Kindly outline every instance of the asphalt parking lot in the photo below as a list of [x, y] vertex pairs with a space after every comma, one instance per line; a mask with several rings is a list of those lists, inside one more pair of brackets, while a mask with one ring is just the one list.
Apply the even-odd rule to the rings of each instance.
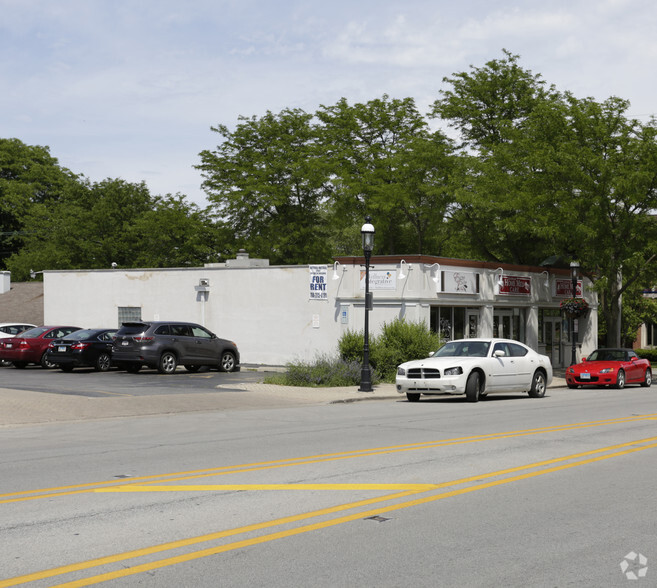
[[200, 371], [196, 373], [187, 372], [184, 368], [179, 368], [173, 375], [163, 375], [154, 370], [144, 369], [137, 374], [133, 374], [113, 369], [107, 372], [97, 372], [91, 368], [82, 368], [66, 373], [58, 369], [44, 369], [39, 366], [28, 366], [24, 369], [18, 369], [11, 366], [0, 368], [0, 386], [16, 390], [27, 390], [36, 392], [89, 397], [103, 397], [115, 395], [126, 396], [142, 396], [176, 394], [183, 392], [242, 391], [245, 384], [259, 383], [267, 376], [266, 372], [244, 369], [239, 372], [226, 373], [213, 370]]

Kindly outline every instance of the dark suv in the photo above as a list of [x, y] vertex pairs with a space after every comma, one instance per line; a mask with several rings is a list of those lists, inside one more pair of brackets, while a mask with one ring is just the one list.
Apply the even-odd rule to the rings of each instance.
[[182, 364], [189, 372], [196, 372], [203, 366], [210, 366], [226, 372], [239, 371], [239, 352], [234, 342], [219, 338], [204, 327], [195, 323], [158, 321], [156, 322], [125, 322], [115, 335], [112, 350], [112, 360], [115, 365], [133, 373], [138, 372], [143, 365], [153, 368], [157, 368], [160, 373], [167, 374], [174, 373], [178, 365]]

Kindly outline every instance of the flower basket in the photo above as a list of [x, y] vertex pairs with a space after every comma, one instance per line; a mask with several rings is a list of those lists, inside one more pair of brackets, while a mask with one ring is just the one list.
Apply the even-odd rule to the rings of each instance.
[[584, 315], [589, 311], [589, 306], [586, 300], [582, 298], [569, 298], [561, 301], [560, 308], [570, 317], [576, 318]]

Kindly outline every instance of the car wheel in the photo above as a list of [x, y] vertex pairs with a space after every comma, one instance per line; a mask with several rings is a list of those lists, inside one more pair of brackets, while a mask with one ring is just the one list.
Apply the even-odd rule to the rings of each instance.
[[531, 388], [529, 392], [529, 396], [533, 398], [541, 398], [545, 396], [546, 390], [546, 376], [541, 370], [537, 370], [533, 376]]
[[96, 371], [105, 372], [109, 370], [111, 363], [111, 356], [107, 353], [101, 353], [96, 360], [94, 367]]
[[0, 360], [0, 366], [3, 367], [7, 367], [12, 364], [11, 363], [11, 362], [7, 360]]
[[158, 365], [158, 369], [159, 373], [164, 374], [171, 374], [175, 372], [177, 367], [177, 359], [174, 353], [169, 351], [165, 351], [160, 357]]
[[25, 362], [13, 362], [14, 367], [18, 369], [22, 369], [26, 368], [27, 363]]
[[625, 373], [622, 369], [618, 371], [617, 377], [617, 381], [614, 387], [617, 389], [623, 389], [625, 386]]
[[142, 366], [139, 364], [130, 364], [125, 367], [125, 368], [128, 373], [136, 374], [140, 371]]
[[199, 371], [201, 367], [200, 365], [191, 365], [187, 364], [183, 367], [188, 371], [194, 373]]
[[644, 387], [650, 387], [652, 382], [652, 376], [651, 369], [647, 368], [645, 373], [645, 377], [643, 382], [640, 384]]
[[570, 389], [576, 389], [580, 387], [577, 385], [568, 383], [567, 386]]
[[47, 356], [47, 352], [41, 356], [40, 363], [40, 365], [45, 369], [51, 369], [56, 367], [56, 364], [50, 361]]
[[226, 372], [230, 372], [235, 371], [236, 365], [236, 361], [235, 356], [231, 351], [226, 351], [222, 354], [219, 367], [220, 371]]
[[479, 400], [480, 390], [480, 376], [479, 372], [474, 372], [469, 375], [467, 380], [466, 387], [466, 397], [468, 402], [476, 402]]
[[73, 371], [73, 366], [69, 365], [61, 365], [60, 368], [61, 371], [69, 373]]
[[408, 402], [418, 402], [420, 398], [421, 394], [419, 393], [415, 393], [407, 392], [406, 394]]

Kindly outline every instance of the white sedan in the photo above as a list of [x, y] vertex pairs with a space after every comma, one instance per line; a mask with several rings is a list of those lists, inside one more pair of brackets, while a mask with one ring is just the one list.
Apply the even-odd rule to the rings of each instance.
[[506, 339], [463, 339], [448, 342], [429, 358], [410, 361], [397, 366], [396, 388], [399, 393], [405, 393], [409, 401], [414, 402], [419, 400], [421, 394], [430, 395], [465, 395], [468, 401], [475, 402], [491, 393], [504, 392], [528, 392], [529, 396], [535, 398], [543, 397], [552, 380], [553, 372], [550, 360], [547, 356], [539, 354], [520, 342]]

